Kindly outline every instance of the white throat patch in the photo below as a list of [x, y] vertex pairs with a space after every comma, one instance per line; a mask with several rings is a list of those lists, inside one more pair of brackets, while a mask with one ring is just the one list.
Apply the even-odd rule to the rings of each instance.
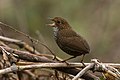
[[55, 39], [56, 41], [57, 34], [59, 29], [57, 28], [59, 27], [53, 27], [53, 28]]

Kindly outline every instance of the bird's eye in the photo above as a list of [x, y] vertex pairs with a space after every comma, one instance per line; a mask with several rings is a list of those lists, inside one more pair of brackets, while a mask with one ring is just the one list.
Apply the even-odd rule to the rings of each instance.
[[59, 24], [62, 22], [58, 21], [56, 22]]

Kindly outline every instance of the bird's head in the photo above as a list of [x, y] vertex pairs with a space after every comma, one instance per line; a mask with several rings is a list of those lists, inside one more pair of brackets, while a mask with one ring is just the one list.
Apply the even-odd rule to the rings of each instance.
[[51, 22], [52, 21], [54, 22], [52, 24], [48, 24], [49, 26], [54, 27], [58, 27], [59, 29], [63, 29], [70, 28], [70, 27], [67, 21], [64, 19], [60, 17], [56, 17], [54, 18], [50, 18]]

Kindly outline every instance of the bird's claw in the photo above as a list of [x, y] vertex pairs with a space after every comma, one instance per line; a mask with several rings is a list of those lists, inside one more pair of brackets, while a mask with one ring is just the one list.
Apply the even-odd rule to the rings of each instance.
[[83, 63], [85, 62], [80, 62], [82, 63], [85, 68], [87, 66]]
[[59, 58], [58, 58], [54, 55], [52, 60], [55, 60], [60, 61]]
[[56, 55], [55, 57], [54, 55], [52, 60], [55, 60], [56, 59]]
[[68, 65], [70, 64], [65, 60], [59, 62], [66, 63]]

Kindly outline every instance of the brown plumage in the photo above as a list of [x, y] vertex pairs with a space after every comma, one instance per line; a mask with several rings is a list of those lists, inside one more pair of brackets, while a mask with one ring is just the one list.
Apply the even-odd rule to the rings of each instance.
[[90, 49], [88, 44], [85, 39], [84, 39], [74, 31], [73, 30], [66, 20], [60, 17], [56, 17], [52, 19], [50, 19], [54, 22], [53, 24], [49, 24], [49, 26], [53, 27], [54, 31], [54, 34], [56, 42], [61, 49], [68, 54], [72, 56], [72, 57], [69, 58], [64, 61], [71, 59], [71, 58], [75, 58], [75, 57], [83, 55], [82, 61], [83, 61], [84, 55], [90, 52]]

